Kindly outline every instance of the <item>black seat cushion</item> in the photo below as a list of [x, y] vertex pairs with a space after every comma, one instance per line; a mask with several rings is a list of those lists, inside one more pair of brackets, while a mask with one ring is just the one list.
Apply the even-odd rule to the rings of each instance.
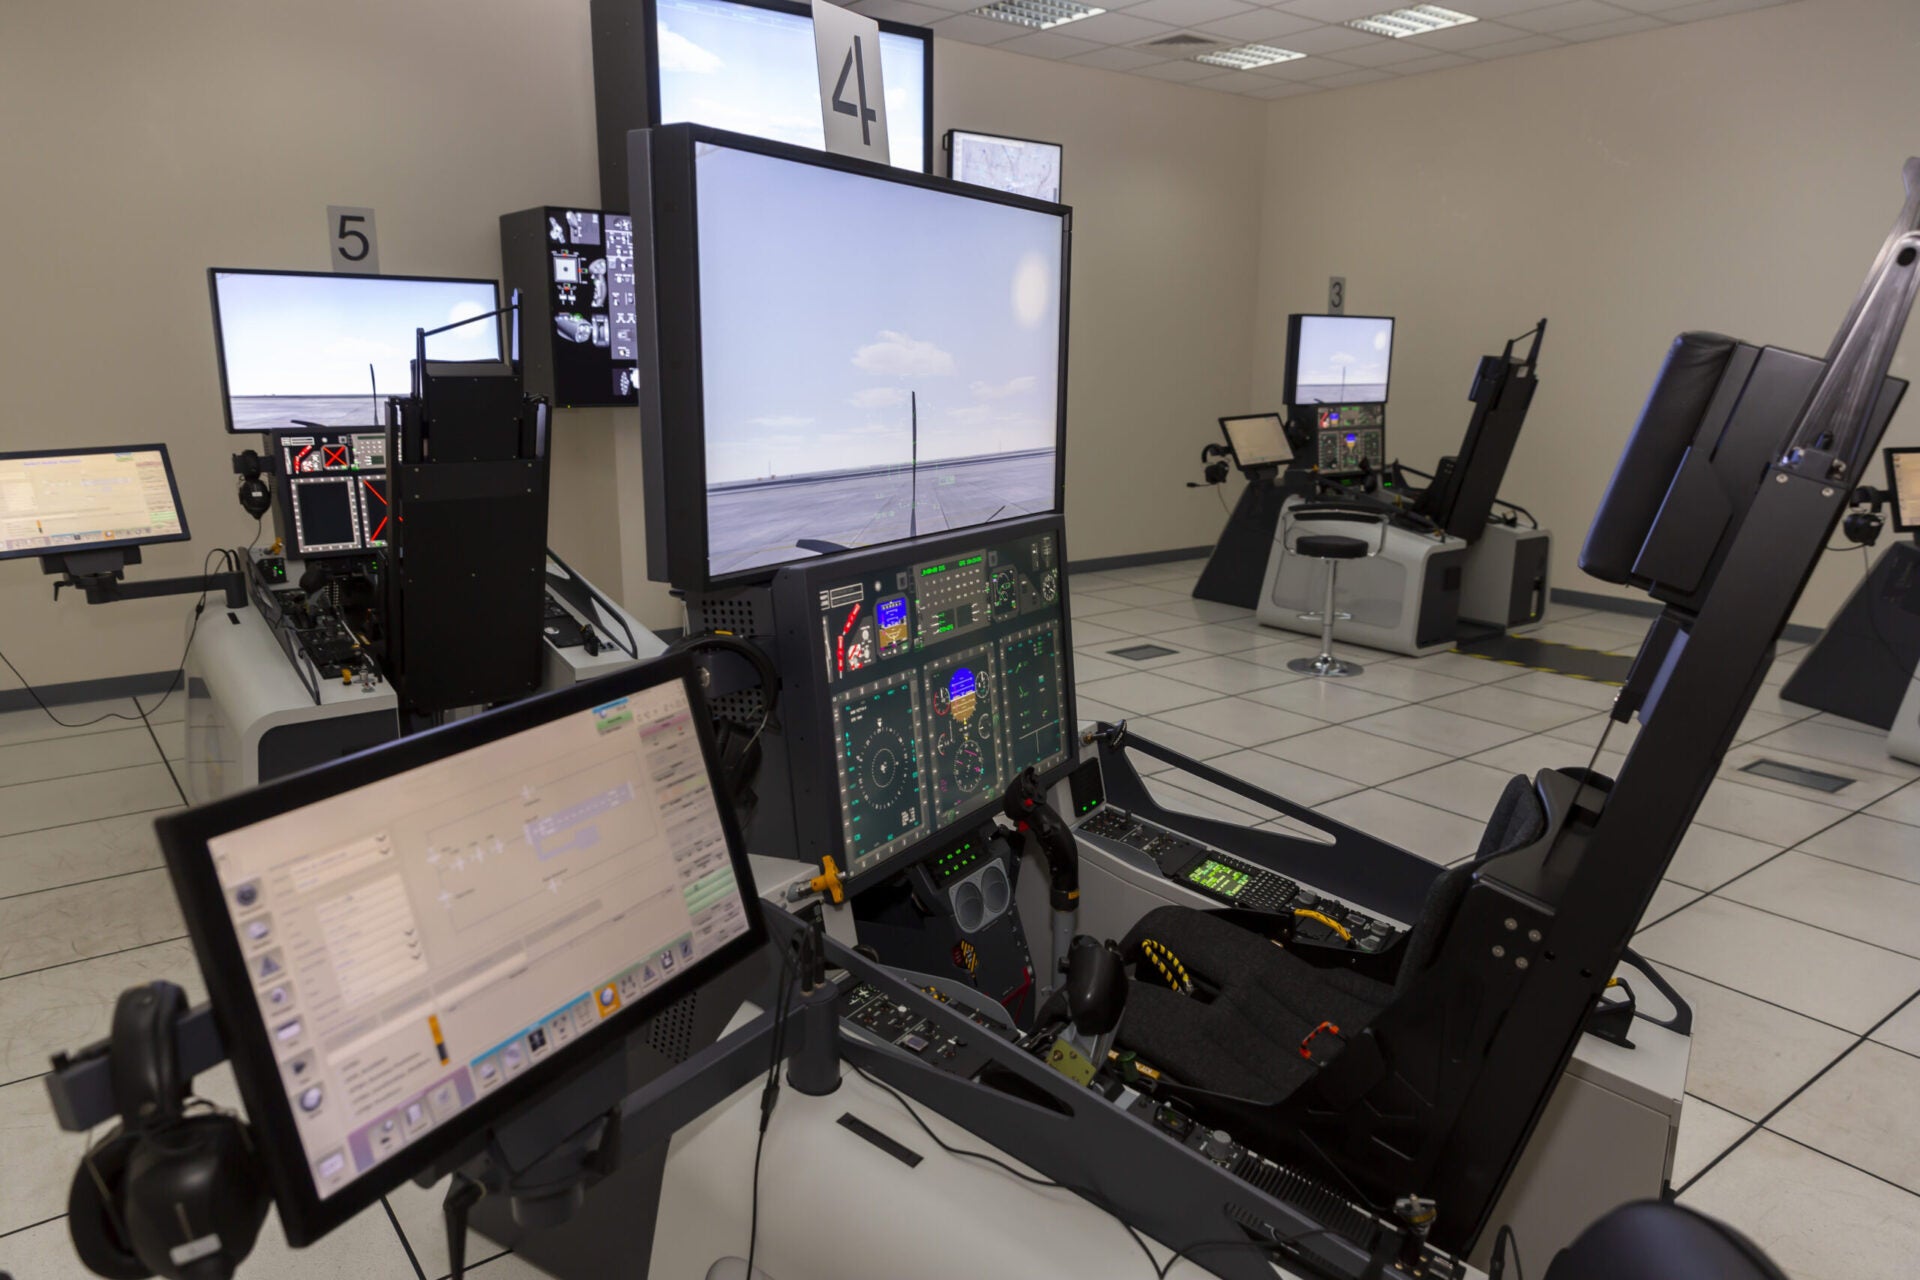
[[[1148, 965], [1137, 966], [1117, 1040], [1181, 1083], [1259, 1101], [1279, 1101], [1315, 1072], [1314, 1064], [1300, 1055], [1301, 1042], [1323, 1022], [1332, 1022], [1348, 1037], [1367, 1026], [1437, 955], [1479, 863], [1539, 839], [1546, 829], [1546, 813], [1530, 780], [1518, 775], [1509, 782], [1485, 830], [1475, 858], [1438, 875], [1412, 929], [1395, 983], [1390, 985], [1341, 968], [1318, 968], [1256, 933], [1209, 913], [1182, 906], [1159, 907], [1141, 918], [1122, 941], [1123, 955], [1132, 960], [1149, 938], [1174, 953], [1194, 981], [1194, 995], [1175, 993]], [[1337, 1052], [1337, 1042], [1326, 1042], [1325, 1051]]]
[[1713, 1277], [1717, 1280], [1786, 1280], [1783, 1272], [1752, 1242], [1728, 1226], [1680, 1205], [1651, 1200], [1627, 1204], [1598, 1219], [1552, 1261], [1545, 1280], [1615, 1280], [1625, 1276], [1643, 1280], [1693, 1280], [1697, 1277]]
[[1298, 554], [1314, 558], [1333, 559], [1365, 558], [1369, 544], [1359, 539], [1338, 535], [1302, 535], [1295, 540], [1295, 550]]

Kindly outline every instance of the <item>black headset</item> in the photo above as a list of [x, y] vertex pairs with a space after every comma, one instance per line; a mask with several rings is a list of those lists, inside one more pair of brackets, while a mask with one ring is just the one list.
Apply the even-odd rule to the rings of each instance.
[[157, 1275], [173, 1280], [228, 1280], [253, 1248], [270, 1202], [248, 1125], [231, 1114], [210, 1110], [188, 1115], [189, 1082], [181, 1078], [176, 1039], [177, 1022], [187, 1007], [184, 992], [172, 983], [158, 981], [122, 992], [113, 1015], [109, 1060], [112, 1091], [122, 1122], [86, 1154], [74, 1176], [69, 1193], [69, 1227], [79, 1258], [91, 1271], [110, 1280], [138, 1280]]
[[[735, 654], [754, 668], [762, 698], [763, 715], [755, 720], [740, 720], [712, 711], [721, 772], [743, 828], [750, 824], [758, 800], [754, 785], [764, 753], [762, 738], [767, 731], [780, 732], [775, 716], [780, 692], [780, 678], [770, 658], [759, 647], [739, 637], [719, 632], [707, 632], [684, 637], [668, 646], [667, 653], [716, 651]], [[703, 689], [710, 687], [710, 673], [702, 667], [700, 678]]]
[[1203, 447], [1201, 458], [1204, 467], [1203, 476], [1204, 482], [1188, 482], [1186, 487], [1204, 487], [1223, 484], [1227, 481], [1230, 470], [1230, 464], [1226, 459], [1232, 455], [1227, 445], [1212, 442]]
[[1867, 548], [1875, 544], [1883, 531], [1885, 522], [1880, 510], [1892, 495], [1887, 491], [1862, 485], [1849, 495], [1849, 506], [1868, 505], [1868, 511], [1850, 511], [1843, 520], [1841, 531], [1847, 542]]

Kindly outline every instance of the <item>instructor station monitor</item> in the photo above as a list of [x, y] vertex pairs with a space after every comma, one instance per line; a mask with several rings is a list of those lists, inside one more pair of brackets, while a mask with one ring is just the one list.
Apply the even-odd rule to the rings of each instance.
[[[408, 393], [418, 331], [470, 320], [500, 308], [498, 284], [491, 280], [212, 269], [209, 273], [226, 428], [233, 433], [369, 428], [384, 424], [380, 398]], [[499, 323], [471, 323], [427, 339], [426, 355], [433, 361], [478, 362], [502, 360]]]
[[1220, 425], [1238, 466], [1244, 470], [1262, 467], [1283, 466], [1292, 460], [1292, 450], [1287, 440], [1282, 418], [1278, 413], [1221, 418]]
[[825, 775], [799, 791], [803, 811], [812, 796], [821, 811], [797, 813], [802, 832], [832, 833], [821, 847], [801, 850], [808, 858], [830, 853], [854, 876], [906, 855], [995, 803], [1011, 780], [1030, 766], [1045, 776], [1069, 760], [1073, 725], [1059, 520], [1028, 521], [996, 538], [945, 538], [907, 549], [781, 573], [774, 586], [779, 616], [811, 617], [805, 643], [811, 651], [793, 698], [813, 720], [795, 728], [827, 750], [809, 752]]
[[189, 535], [164, 444], [67, 450], [0, 453], [0, 559], [106, 550], [187, 539]]
[[1388, 401], [1394, 322], [1391, 317], [1337, 316], [1296, 314], [1289, 317], [1286, 363], [1285, 399], [1289, 405], [1380, 405]]
[[1889, 448], [1884, 451], [1894, 528], [1899, 532], [1920, 534], [1920, 448]]
[[312, 1240], [596, 1054], [616, 1050], [622, 1033], [765, 938], [735, 830], [716, 802], [707, 712], [692, 698], [687, 663], [668, 660], [454, 726], [161, 821], [161, 837], [233, 1062], [291, 1243]]
[[650, 209], [653, 233], [637, 259], [642, 303], [641, 406], [650, 576], [691, 591], [768, 577], [782, 563], [1059, 510], [1068, 212], [1057, 205], [695, 126], [679, 125], [633, 134], [634, 210]]

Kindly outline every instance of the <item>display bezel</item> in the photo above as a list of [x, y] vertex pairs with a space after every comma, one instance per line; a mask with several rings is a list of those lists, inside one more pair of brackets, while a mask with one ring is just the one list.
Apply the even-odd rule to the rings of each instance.
[[[931, 175], [935, 172], [934, 131], [934, 78], [933, 33], [931, 29], [879, 18], [877, 24], [882, 33], [913, 38], [921, 42], [923, 52], [922, 153], [921, 173]], [[658, 46], [658, 17], [656, 0], [640, 0], [644, 33], [647, 118], [655, 127], [663, 127]], [[723, 0], [747, 8], [755, 8], [802, 18], [811, 23], [811, 5], [803, 0]], [[690, 121], [670, 123], [708, 127]]]
[[[219, 277], [246, 275], [288, 277], [311, 277], [355, 281], [392, 281], [422, 283], [489, 285], [493, 291], [493, 311], [501, 310], [501, 283], [498, 279], [384, 274], [349, 274], [326, 271], [286, 270], [255, 268], [208, 267], [207, 274], [223, 421], [228, 435], [272, 435], [276, 432], [235, 428], [233, 420], [218, 283]], [[502, 317], [494, 316], [493, 323], [497, 355], [488, 361], [434, 363], [492, 364], [505, 360], [510, 345], [502, 332]], [[343, 425], [323, 424], [319, 429], [326, 432], [349, 433], [383, 430], [386, 425], [375, 416], [375, 420], [360, 424]], [[394, 387], [382, 393], [380, 399], [408, 394], [409, 387]], [[291, 431], [309, 431], [315, 428], [293, 426], [285, 429]], [[370, 386], [368, 392], [369, 405], [374, 404], [374, 389]]]
[[[318, 1239], [524, 1104], [623, 1049], [626, 1037], [673, 1000], [764, 946], [768, 936], [733, 808], [725, 796], [711, 723], [690, 656], [677, 654], [358, 753], [156, 821], [155, 826], [224, 1046], [228, 1054], [289, 1245], [299, 1247]], [[403, 772], [675, 680], [685, 688], [744, 909], [747, 931], [681, 971], [678, 981], [662, 984], [612, 1015], [589, 1036], [580, 1037], [475, 1102], [473, 1106], [323, 1199], [316, 1192], [288, 1098], [207, 843], [211, 839]]]
[[[1224, 439], [1237, 467], [1243, 471], [1267, 468], [1281, 468], [1291, 464], [1295, 456], [1287, 431], [1287, 415], [1282, 412], [1271, 412], [1225, 416], [1218, 420]], [[1244, 421], [1259, 420], [1273, 418], [1279, 425], [1282, 444], [1287, 451], [1285, 457], [1250, 463], [1241, 458], [1229, 424]]]
[[[1317, 313], [1294, 313], [1289, 316], [1287, 341], [1284, 356], [1285, 361], [1283, 395], [1286, 405], [1295, 406], [1300, 404], [1297, 381], [1298, 369], [1298, 353], [1303, 320], [1364, 320], [1385, 321], [1397, 331], [1397, 317], [1382, 315], [1337, 315]], [[1392, 347], [1397, 338], [1389, 337], [1388, 377], [1384, 392], [1378, 400], [1364, 400], [1356, 398], [1346, 398], [1325, 404], [1384, 404], [1389, 402], [1391, 387]]]
[[[704, 390], [700, 300], [696, 152], [701, 145], [737, 150], [1059, 217], [1061, 266], [1057, 360], [1054, 497], [1049, 514], [1057, 514], [1064, 510], [1071, 238], [1071, 210], [1064, 206], [947, 179], [694, 124], [674, 124], [629, 134], [629, 171], [634, 185], [632, 208], [651, 212], [650, 253], [636, 253], [641, 383], [640, 410], [649, 578], [681, 590], [700, 591], [769, 581], [779, 569], [814, 562], [808, 556], [715, 576], [709, 572]], [[968, 532], [1008, 527], [1004, 522], [971, 526]], [[854, 551], [906, 545], [904, 538]]]
[[[841, 806], [832, 704], [836, 695], [861, 683], [833, 684], [813, 627], [821, 588], [911, 560], [932, 560], [970, 549], [995, 546], [1044, 534], [1053, 536], [1060, 582], [1057, 600], [1061, 620], [1063, 760], [1036, 773], [1043, 787], [1049, 788], [1069, 774], [1079, 762], [1073, 638], [1063, 518], [1049, 514], [786, 566], [774, 582], [775, 615], [780, 621], [781, 667], [791, 689], [783, 696], [781, 716], [790, 734], [789, 757], [794, 763], [794, 799], [798, 857], [815, 862], [830, 854], [844, 871], [848, 866]], [[923, 835], [871, 867], [846, 877], [853, 890], [883, 880], [918, 862], [964, 831], [989, 820], [997, 808], [984, 804], [941, 826], [931, 819]]]
[[1916, 504], [1911, 521], [1903, 521], [1903, 515], [1907, 515], [1899, 501], [1895, 464], [1896, 457], [1911, 457], [1920, 458], [1920, 447], [1888, 447], [1883, 450], [1883, 461], [1886, 473], [1891, 517], [1889, 522], [1894, 530], [1901, 533], [1920, 533], [1920, 504]]
[[160, 443], [129, 445], [92, 446], [74, 448], [0, 451], [0, 462], [45, 457], [68, 457], [156, 451], [161, 459], [175, 513], [179, 517], [180, 531], [176, 534], [165, 534], [142, 538], [114, 539], [88, 543], [74, 543], [56, 547], [24, 548], [12, 551], [0, 549], [0, 560], [40, 557], [57, 558], [78, 553], [86, 553], [188, 540], [191, 536], [186, 513], [181, 501], [177, 480], [166, 446]]
[[[956, 177], [953, 173], [954, 155], [954, 137], [958, 135], [1053, 148], [1057, 157], [1056, 170], [1060, 191], [1059, 203], [1064, 203], [1064, 146], [1060, 143], [957, 127], [948, 129], [942, 137], [941, 148], [947, 159], [947, 175], [951, 180], [965, 182], [969, 180]], [[969, 181], [968, 185], [983, 185]]]

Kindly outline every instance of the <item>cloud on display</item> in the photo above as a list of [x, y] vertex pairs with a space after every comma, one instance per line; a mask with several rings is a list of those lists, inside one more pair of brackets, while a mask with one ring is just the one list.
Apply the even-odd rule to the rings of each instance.
[[923, 462], [1052, 447], [1057, 440], [1060, 225], [1058, 216], [718, 147], [698, 156], [698, 229], [707, 475], [714, 483], [906, 464], [916, 456]]
[[883, 329], [877, 336], [877, 341], [860, 347], [851, 360], [855, 367], [872, 374], [905, 378], [950, 376], [955, 372], [953, 356], [930, 342], [916, 340], [907, 334]]
[[[656, 35], [663, 123], [690, 121], [818, 149], [824, 145], [818, 93], [818, 73], [810, 18], [719, 0], [657, 0]], [[895, 165], [917, 171], [924, 167], [925, 45], [913, 38], [883, 32], [880, 42], [891, 157]]]

